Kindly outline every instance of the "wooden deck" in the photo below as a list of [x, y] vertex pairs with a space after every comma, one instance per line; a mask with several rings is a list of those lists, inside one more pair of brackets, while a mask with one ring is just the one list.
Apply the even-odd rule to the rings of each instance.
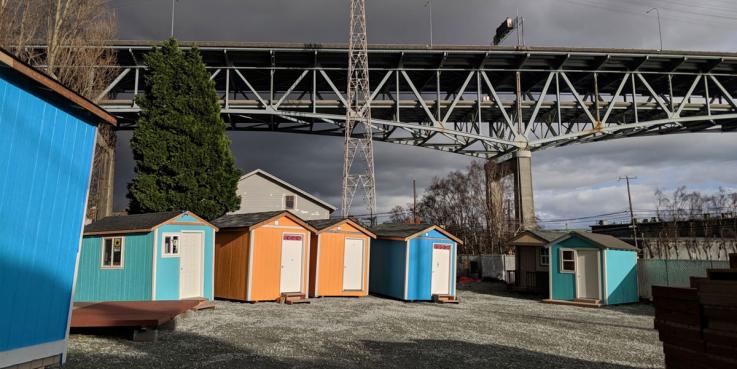
[[594, 308], [598, 308], [602, 307], [602, 306], [599, 300], [583, 299], [579, 299], [570, 301], [566, 300], [559, 300], [543, 299], [542, 301], [549, 304], [566, 305], [582, 307]]
[[193, 300], [165, 301], [139, 301], [84, 303], [75, 304], [72, 313], [71, 328], [95, 328], [118, 327], [145, 328], [156, 328], [172, 320], [177, 316], [189, 310], [196, 309], [207, 301], [191, 299]]

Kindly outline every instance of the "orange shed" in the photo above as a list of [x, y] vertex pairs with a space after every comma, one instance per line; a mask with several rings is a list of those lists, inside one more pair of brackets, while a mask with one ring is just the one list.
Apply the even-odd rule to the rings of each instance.
[[306, 297], [309, 284], [309, 262], [311, 234], [317, 230], [288, 211], [267, 212], [226, 215], [213, 221], [220, 229], [216, 236], [215, 249], [215, 298], [253, 302], [260, 301], [276, 301], [284, 295], [302, 295]]
[[351, 219], [311, 220], [307, 222], [317, 230], [312, 235], [313, 246], [310, 256], [310, 296], [367, 296], [368, 290], [370, 243], [375, 236], [372, 232]]

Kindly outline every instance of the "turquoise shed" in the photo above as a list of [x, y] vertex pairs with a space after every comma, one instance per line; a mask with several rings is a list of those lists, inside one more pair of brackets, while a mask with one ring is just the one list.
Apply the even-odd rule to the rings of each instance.
[[214, 291], [214, 246], [216, 227], [192, 213], [177, 211], [106, 217], [85, 227], [80, 258], [74, 302], [174, 300], [196, 298], [212, 300]]
[[443, 228], [428, 224], [383, 224], [370, 229], [377, 237], [371, 244], [370, 257], [369, 289], [370, 293], [408, 301], [433, 300], [434, 296], [456, 298], [456, 264], [457, 248], [462, 242]]
[[0, 295], [5, 299], [0, 306], [0, 368], [21, 364], [53, 366], [64, 362], [65, 357], [75, 271], [85, 213], [85, 207], [95, 146], [96, 131], [99, 124], [116, 124], [115, 118], [96, 105], [37, 70], [18, 60], [0, 48], [0, 220]]
[[595, 306], [639, 302], [637, 275], [637, 248], [612, 236], [585, 232], [572, 231], [544, 246], [550, 250], [549, 274], [550, 294], [547, 302], [573, 302], [578, 304]]

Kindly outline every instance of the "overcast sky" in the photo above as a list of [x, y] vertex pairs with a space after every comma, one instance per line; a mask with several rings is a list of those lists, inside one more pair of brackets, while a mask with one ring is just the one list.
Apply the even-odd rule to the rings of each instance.
[[[435, 44], [488, 44], [494, 30], [506, 16], [513, 16], [517, 10], [525, 18], [526, 44], [536, 46], [604, 47], [621, 48], [658, 48], [658, 23], [654, 12], [644, 14], [650, 7], [660, 7], [664, 48], [713, 51], [737, 51], [737, 3], [729, 0], [696, 1], [686, 0], [433, 0], [433, 38]], [[618, 176], [637, 176], [632, 188], [635, 209], [655, 209], [653, 192], [657, 189], [671, 190], [681, 185], [704, 191], [737, 187], [737, 133], [727, 134], [702, 134], [628, 139], [558, 148], [533, 153], [533, 178], [537, 216], [544, 220], [570, 218], [622, 211], [627, 208], [626, 189]], [[343, 42], [347, 41], [348, 0], [178, 0], [175, 12], [175, 35], [179, 40], [212, 41], [311, 42]], [[262, 168], [319, 196], [336, 206], [340, 204], [342, 142], [341, 138], [275, 133], [240, 132], [230, 135], [238, 166], [244, 171]], [[459, 155], [377, 142], [374, 147], [379, 211], [411, 201], [411, 179], [416, 177], [419, 192], [435, 177], [466, 166], [471, 159]], [[369, 43], [429, 43], [429, 11], [425, 0], [366, 0]], [[119, 38], [124, 39], [160, 40], [169, 36], [171, 0], [111, 0], [119, 16]], [[115, 209], [126, 209], [126, 186], [131, 177], [133, 165], [128, 142], [130, 132], [121, 132], [119, 138]], [[549, 227], [561, 226], [565, 223], [543, 223]], [[570, 221], [569, 226], [581, 225]]]

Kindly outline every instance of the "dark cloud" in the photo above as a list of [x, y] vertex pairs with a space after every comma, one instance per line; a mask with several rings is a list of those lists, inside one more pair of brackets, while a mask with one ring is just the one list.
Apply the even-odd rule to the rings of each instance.
[[[436, 44], [487, 44], [494, 30], [504, 17], [514, 15], [517, 10], [525, 17], [527, 43], [534, 45], [627, 48], [654, 48], [658, 46], [657, 20], [654, 14], [644, 15], [653, 5], [661, 8], [664, 48], [733, 52], [737, 45], [737, 6], [721, 1], [703, 1], [686, 6], [682, 2], [618, 0], [536, 0], [514, 1], [462, 0], [434, 0], [433, 7], [433, 37]], [[733, 134], [695, 134], [689, 135], [630, 139], [560, 148], [536, 153], [533, 160], [537, 211], [542, 218], [572, 217], [626, 209], [626, 191], [617, 178], [622, 175], [639, 176], [632, 192], [638, 207], [654, 207], [653, 191], [658, 188], [670, 189], [682, 184], [705, 190], [713, 190], [720, 186], [737, 188], [737, 146]], [[348, 0], [279, 0], [263, 1], [213, 0], [209, 1], [179, 0], [176, 4], [176, 37], [185, 40], [260, 41], [271, 42], [344, 42], [347, 38]], [[241, 133], [230, 134], [238, 165], [245, 171], [262, 168], [324, 198], [334, 205], [339, 206], [343, 142], [339, 138], [275, 133]], [[427, 186], [432, 178], [466, 166], [472, 159], [457, 155], [377, 142], [375, 149], [379, 206], [382, 210], [410, 201], [412, 177], [417, 179], [419, 188]], [[375, 43], [429, 43], [429, 21], [426, 0], [367, 0], [369, 41]], [[169, 36], [171, 1], [112, 0], [118, 12], [121, 39], [161, 39]], [[132, 163], [127, 143], [130, 133], [122, 132], [120, 142], [116, 180], [116, 209], [126, 208], [126, 185], [132, 174]]]

